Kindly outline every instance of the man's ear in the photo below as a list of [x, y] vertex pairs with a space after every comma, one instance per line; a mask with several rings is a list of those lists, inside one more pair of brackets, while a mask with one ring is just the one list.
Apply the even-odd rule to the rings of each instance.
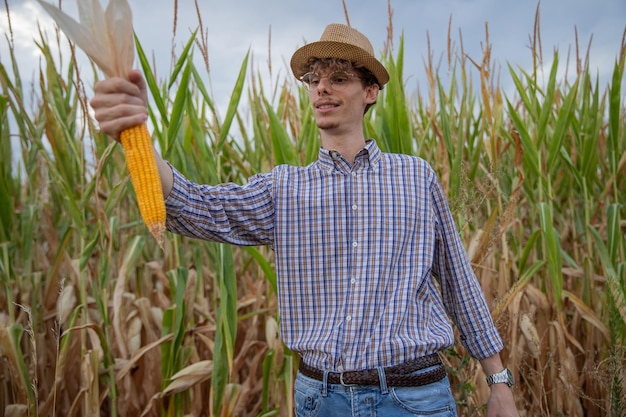
[[366, 104], [371, 104], [375, 103], [378, 97], [380, 89], [379, 85], [375, 83], [366, 87], [365, 92], [366, 92], [365, 101]]

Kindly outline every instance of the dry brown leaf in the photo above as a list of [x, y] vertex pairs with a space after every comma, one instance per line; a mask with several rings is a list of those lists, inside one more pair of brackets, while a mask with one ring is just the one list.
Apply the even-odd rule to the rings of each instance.
[[[0, 351], [4, 360], [5, 366], [7, 366], [8, 370], [11, 375], [11, 379], [15, 381], [20, 381], [19, 372], [20, 365], [19, 362], [19, 355], [15, 348], [17, 344], [12, 333], [10, 328], [6, 328], [0, 329]], [[16, 397], [14, 402], [21, 403], [27, 403], [28, 399], [26, 392], [26, 388], [21, 384], [15, 384], [14, 388]]]
[[[160, 337], [160, 323], [162, 323], [162, 312], [158, 309], [153, 309], [148, 298], [144, 297], [139, 297], [134, 303], [142, 323], [146, 336], [146, 342], [152, 342]], [[157, 317], [154, 310], [160, 311], [160, 316]]]
[[525, 293], [530, 302], [538, 308], [543, 314], [547, 314], [551, 309], [550, 304], [545, 294], [535, 286], [530, 284], [525, 287]]
[[171, 377], [171, 382], [163, 391], [163, 395], [170, 395], [185, 391], [193, 386], [202, 382], [210, 378], [212, 374], [212, 360], [204, 360], [195, 363], [184, 368]]
[[125, 313], [123, 310], [123, 296], [125, 288], [126, 279], [126, 275], [125, 271], [120, 271], [115, 286], [113, 294], [113, 331], [119, 352], [119, 356], [123, 358], [128, 358], [128, 353], [126, 348], [125, 335], [122, 324]]
[[9, 315], [4, 312], [0, 312], [0, 329], [2, 329], [8, 327], [10, 324], [10, 319]]
[[169, 334], [164, 336], [158, 340], [143, 347], [136, 352], [125, 364], [117, 373], [115, 378], [117, 382], [121, 381], [131, 370], [135, 366], [137, 362], [145, 353], [154, 348], [169, 340], [173, 339], [173, 334]]
[[275, 349], [280, 342], [280, 338], [279, 334], [278, 325], [274, 317], [269, 316], [266, 321], [265, 332], [267, 344], [270, 349]]
[[138, 351], [141, 346], [141, 333], [143, 326], [141, 319], [137, 316], [133, 316], [127, 323], [127, 333], [126, 335], [128, 351], [131, 356]]
[[530, 351], [531, 355], [536, 359], [540, 358], [541, 348], [541, 342], [536, 328], [527, 314], [521, 314], [520, 321], [519, 325], [521, 330], [527, 341]]
[[195, 336], [197, 336], [199, 340], [203, 343], [211, 354], [213, 354], [214, 350], [214, 340], [207, 336], [201, 333], [199, 333]]
[[249, 295], [237, 301], [237, 309], [240, 310], [242, 309], [253, 305], [258, 301], [259, 297], [255, 295]]
[[23, 404], [11, 404], [6, 406], [4, 410], [4, 416], [7, 417], [27, 417], [28, 415], [28, 406]]
[[[511, 287], [504, 295], [498, 299], [492, 311], [493, 318], [497, 321], [507, 308], [512, 301], [527, 287], [528, 283], [527, 281], [522, 282], [521, 280], [517, 280]], [[518, 309], [513, 309], [514, 314]], [[518, 305], [519, 303], [519, 297], [518, 299]]]
[[471, 237], [468, 247], [467, 252], [469, 259], [473, 259], [477, 252], [480, 247], [481, 240], [484, 233], [482, 229], [478, 229], [475, 234]]
[[564, 289], [563, 295], [569, 299], [583, 318], [599, 330], [604, 336], [607, 341], [611, 340], [610, 330], [608, 328], [595, 313], [591, 308], [584, 303], [581, 299], [572, 293]]
[[101, 344], [101, 340], [98, 335], [98, 334], [94, 328], [95, 327], [87, 327], [86, 329], [91, 345], [92, 350], [96, 353], [98, 357], [98, 361], [102, 361], [104, 357], [104, 352]]
[[74, 309], [76, 305], [77, 300], [75, 288], [73, 284], [69, 284], [64, 286], [61, 292], [57, 301], [57, 314], [60, 325], [62, 326], [66, 323]]
[[99, 396], [98, 373], [98, 367], [99, 363], [98, 352], [91, 351], [83, 356], [81, 363], [81, 392], [83, 392], [85, 396], [84, 406], [86, 407], [86, 414], [89, 415], [94, 416], [99, 414]]

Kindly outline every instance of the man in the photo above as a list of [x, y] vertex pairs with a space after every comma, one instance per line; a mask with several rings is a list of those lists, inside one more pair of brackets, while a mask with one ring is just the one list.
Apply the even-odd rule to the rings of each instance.
[[[370, 415], [397, 416], [421, 414], [444, 416], [456, 415], [455, 404], [439, 353], [455, 341], [449, 316], [460, 331], [462, 343], [481, 364], [491, 386], [487, 416], [518, 416], [511, 391], [512, 379], [498, 356], [503, 346], [452, 219], [450, 211], [434, 170], [418, 157], [382, 153], [375, 141], [364, 138], [363, 116], [390, 77], [382, 64], [375, 57], [368, 38], [349, 26], [333, 24], [326, 28], [319, 42], [305, 45], [294, 53], [290, 65], [295, 76], [307, 85], [322, 144], [317, 161], [306, 167], [278, 166], [268, 173], [256, 175], [245, 185], [224, 184], [215, 186], [193, 184], [157, 155], [167, 210], [167, 226], [170, 231], [189, 236], [240, 245], [271, 245], [275, 253], [282, 337], [286, 345], [302, 357], [295, 385], [296, 414], [328, 416]], [[121, 130], [147, 121], [147, 92], [143, 77], [136, 71], [129, 74], [128, 80], [110, 79], [98, 83], [91, 103], [102, 130], [117, 139]]]

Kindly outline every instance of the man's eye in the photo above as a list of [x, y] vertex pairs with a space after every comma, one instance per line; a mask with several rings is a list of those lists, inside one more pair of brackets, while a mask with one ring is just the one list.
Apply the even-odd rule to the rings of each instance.
[[334, 78], [333, 82], [336, 84], [342, 84], [347, 82], [348, 80], [346, 76], [338, 76]]

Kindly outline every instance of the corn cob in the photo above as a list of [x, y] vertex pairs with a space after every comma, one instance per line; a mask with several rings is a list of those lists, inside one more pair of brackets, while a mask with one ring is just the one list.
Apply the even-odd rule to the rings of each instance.
[[127, 165], [136, 195], [140, 213], [146, 225], [162, 248], [165, 228], [165, 208], [160, 178], [147, 125], [143, 124], [121, 131], [120, 140], [124, 149]]
[[[78, 4], [80, 23], [56, 7], [42, 0], [38, 0], [39, 4], [51, 15], [59, 26], [97, 65], [107, 77], [122, 77], [128, 74], [132, 68], [134, 57], [134, 42], [131, 11], [127, 0], [111, 0], [105, 11], [97, 0], [80, 0]], [[121, 132], [120, 140], [124, 148], [128, 168], [136, 195], [140, 213], [149, 230], [162, 248], [165, 228], [165, 209], [161, 183], [147, 126], [143, 124]]]

